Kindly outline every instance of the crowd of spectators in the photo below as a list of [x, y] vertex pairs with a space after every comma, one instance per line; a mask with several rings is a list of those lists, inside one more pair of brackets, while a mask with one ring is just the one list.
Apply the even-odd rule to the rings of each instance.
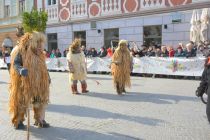
[[180, 43], [176, 46], [165, 46], [167, 45], [157, 46], [156, 45], [150, 46], [148, 47], [143, 45], [139, 48], [135, 47], [130, 49], [132, 57], [141, 57], [145, 56], [152, 57], [183, 57], [187, 58], [194, 57], [199, 56], [197, 57], [207, 56], [209, 53], [210, 48], [210, 43], [208, 42], [200, 43], [197, 45], [196, 45], [192, 42], [190, 42], [185, 45], [181, 43]]
[[[187, 58], [194, 57], [199, 57], [206, 56], [209, 54], [210, 46], [210, 42], [206, 41], [206, 42], [197, 44], [196, 46], [193, 42], [190, 42], [184, 45], [185, 44], [180, 43], [176, 46], [167, 45], [157, 46], [159, 45], [155, 45], [145, 46], [147, 45], [138, 46], [132, 47], [134, 46], [128, 46], [132, 56], [135, 57], [145, 57], [143, 56], [152, 57], [183, 57]], [[112, 47], [108, 47], [108, 48], [104, 46], [99, 49], [101, 50], [97, 50], [94, 48], [88, 48], [88, 49], [84, 46], [81, 47], [81, 48], [84, 53], [86, 57], [101, 57], [99, 58], [108, 57], [112, 57], [113, 54], [115, 50], [116, 49]], [[47, 58], [53, 58], [66, 57], [67, 54], [69, 50], [68, 49], [64, 50], [63, 54], [61, 53], [59, 49], [53, 49], [50, 51], [44, 50], [45, 54]], [[0, 59], [3, 55], [1, 48], [0, 49]]]
[[44, 51], [46, 58], [58, 58], [62, 57], [62, 55], [59, 49], [54, 50], [56, 49], [52, 49], [52, 51], [50, 52], [45, 49]]
[[[130, 52], [133, 57], [162, 57], [166, 58], [179, 57], [185, 58], [198, 57], [209, 56], [210, 54], [210, 42], [207, 41], [203, 43], [201, 42], [197, 45], [192, 42], [190, 42], [186, 44], [180, 43], [176, 46], [166, 45], [158, 46], [160, 45], [152, 45], [148, 46], [144, 45], [140, 46], [135, 46], [128, 45]], [[99, 58], [108, 57], [112, 57], [115, 51], [115, 47], [108, 47], [104, 46], [99, 49], [101, 50], [97, 50], [94, 48], [87, 48], [84, 46], [82, 46], [81, 49], [84, 53], [86, 57], [101, 57]], [[44, 51], [46, 58], [53, 58], [66, 57], [69, 51], [68, 47], [62, 54], [59, 49], [53, 49], [50, 51], [44, 50]], [[4, 54], [2, 49], [0, 46], [0, 58], [3, 58]], [[150, 74], [139, 74], [139, 76], [149, 76], [153, 76]], [[175, 78], [178, 76], [165, 76], [165, 78], [169, 77], [170, 78]], [[164, 75], [158, 75], [155, 77], [164, 77]], [[182, 75], [181, 78], [183, 78]]]
[[[154, 45], [149, 46], [143, 45], [139, 47], [137, 46], [133, 47], [129, 47], [130, 52], [133, 57], [145, 57], [143, 56], [152, 57], [183, 57], [187, 58], [194, 57], [198, 57], [207, 56], [209, 53], [210, 47], [210, 43], [208, 42], [200, 43], [197, 45], [196, 45], [192, 42], [190, 42], [185, 45], [183, 43], [179, 43], [177, 46], [173, 46], [169, 45], [168, 46], [164, 45], [160, 46]], [[101, 57], [99, 58], [106, 57], [112, 57], [113, 54], [115, 50], [114, 48], [110, 47], [106, 49], [106, 47], [101, 47], [99, 51], [98, 51], [94, 48], [86, 49], [85, 46], [82, 46], [82, 50], [84, 53], [86, 57]]]

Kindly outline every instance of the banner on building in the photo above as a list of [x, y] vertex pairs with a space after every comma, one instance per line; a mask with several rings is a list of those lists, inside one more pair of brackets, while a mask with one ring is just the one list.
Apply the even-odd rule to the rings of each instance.
[[[205, 58], [192, 58], [188, 59], [184, 58], [170, 58], [150, 57], [143, 57], [141, 58], [134, 58], [133, 61], [133, 73], [157, 74], [167, 75], [171, 75], [192, 76], [201, 76], [204, 68], [204, 64]], [[111, 60], [110, 58], [100, 58], [96, 57], [94, 58], [87, 58], [86, 60], [87, 64], [87, 68], [89, 72], [95, 71], [98, 72], [111, 72], [110, 68]], [[66, 58], [55, 58], [51, 59], [47, 59], [46, 62], [48, 70], [63, 71], [68, 71], [67, 61]], [[6, 65], [2, 59], [0, 59], [0, 68], [6, 68]]]

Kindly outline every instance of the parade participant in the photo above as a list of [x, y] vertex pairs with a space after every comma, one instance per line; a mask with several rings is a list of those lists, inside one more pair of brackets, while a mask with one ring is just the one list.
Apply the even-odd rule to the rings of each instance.
[[82, 93], [86, 93], [90, 91], [87, 90], [87, 85], [86, 81], [87, 75], [87, 71], [85, 59], [85, 56], [80, 46], [81, 46], [81, 40], [79, 39], [75, 39], [71, 45], [70, 45], [69, 49], [69, 53], [67, 55], [68, 64], [70, 72], [69, 81], [71, 82], [71, 86], [72, 94], [79, 94], [77, 87], [78, 80], [79, 81], [81, 82]]
[[120, 95], [124, 92], [126, 92], [125, 89], [125, 87], [129, 87], [131, 86], [130, 75], [130, 74], [132, 70], [132, 55], [131, 57], [130, 52], [127, 46], [128, 46], [128, 44], [126, 40], [121, 40], [119, 43], [117, 48], [114, 53], [112, 57], [112, 60], [111, 69], [114, 82], [114, 85], [116, 89], [118, 94]]
[[206, 110], [206, 114], [209, 122], [210, 124], [210, 87], [209, 89], [210, 81], [210, 56], [209, 54], [206, 60], [205, 64], [204, 68], [205, 67], [202, 75], [200, 84], [196, 91], [196, 96], [198, 97], [202, 97], [205, 92], [208, 96]]
[[11, 66], [10, 75], [11, 79], [10, 80], [11, 84], [9, 88], [10, 93], [9, 104], [9, 110], [12, 117], [12, 123], [16, 129], [24, 129], [25, 127], [23, 123], [25, 114], [27, 109], [28, 109], [30, 104], [33, 104], [34, 117], [35, 121], [35, 125], [42, 128], [46, 128], [50, 126], [45, 120], [45, 108], [49, 101], [49, 90], [50, 78], [47, 69], [45, 61], [45, 57], [43, 52], [44, 48], [44, 44], [46, 40], [46, 38], [44, 34], [40, 32], [34, 32], [30, 33], [26, 33], [22, 36], [18, 45], [11, 55]]

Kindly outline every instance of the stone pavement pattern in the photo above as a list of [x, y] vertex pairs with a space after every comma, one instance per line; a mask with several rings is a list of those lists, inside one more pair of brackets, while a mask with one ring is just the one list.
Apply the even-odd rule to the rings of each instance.
[[[94, 75], [88, 75], [88, 82], [91, 93], [79, 96], [75, 96], [70, 93], [70, 88], [68, 82], [68, 73], [50, 73], [52, 81], [51, 90], [51, 102], [47, 108], [46, 119], [52, 126], [48, 129], [38, 129], [33, 126], [33, 117], [31, 111], [31, 140], [107, 140], [176, 140], [210, 140], [210, 126], [207, 122], [205, 112], [205, 106], [200, 100], [196, 98], [194, 92], [199, 82], [197, 81], [163, 79], [157, 79], [134, 77], [132, 79], [132, 87], [126, 95], [121, 97], [116, 95], [110, 76]], [[0, 69], [0, 140], [22, 140], [26, 139], [26, 131], [18, 131], [14, 130], [10, 123], [7, 106], [8, 104], [8, 89], [9, 77], [8, 72]], [[99, 81], [101, 85], [97, 85], [95, 80]]]

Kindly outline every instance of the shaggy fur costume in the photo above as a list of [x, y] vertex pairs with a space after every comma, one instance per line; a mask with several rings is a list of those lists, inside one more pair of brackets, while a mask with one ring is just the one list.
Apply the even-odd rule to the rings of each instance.
[[73, 95], [74, 94], [79, 94], [78, 90], [77, 89], [77, 82], [80, 81], [81, 83], [82, 93], [88, 93], [86, 80], [87, 76], [87, 71], [86, 67], [85, 56], [83, 52], [81, 50], [81, 40], [79, 39], [75, 39], [73, 43], [70, 45], [69, 52], [67, 55], [67, 57], [70, 73], [69, 77], [69, 81], [72, 83], [71, 87]]
[[127, 47], [127, 41], [123, 40], [122, 39], [119, 43], [119, 44], [112, 57], [112, 62], [111, 69], [114, 82], [115, 89], [116, 88], [117, 88], [119, 94], [120, 92], [120, 95], [125, 88], [126, 87], [130, 87], [131, 85], [130, 76], [132, 64], [132, 57], [131, 57], [129, 49]]
[[[10, 80], [11, 84], [9, 88], [10, 93], [9, 106], [9, 111], [12, 117], [12, 122], [16, 127], [20, 121], [24, 121], [24, 115], [26, 112], [26, 110], [32, 102], [34, 108], [38, 108], [48, 104], [49, 100], [49, 77], [45, 61], [45, 57], [44, 54], [37, 54], [36, 50], [40, 43], [45, 41], [45, 38], [44, 34], [38, 32], [34, 32], [32, 33], [26, 33], [20, 40], [19, 44], [15, 50], [14, 51], [11, 57], [11, 61]], [[14, 61], [15, 57], [19, 54], [21, 56], [23, 64], [22, 63], [23, 67], [24, 68], [28, 69], [28, 74], [26, 77], [22, 77], [15, 68]], [[36, 115], [41, 113], [36, 111], [35, 113], [35, 118], [38, 122], [39, 117], [36, 117]], [[43, 111], [42, 109], [39, 111]]]

